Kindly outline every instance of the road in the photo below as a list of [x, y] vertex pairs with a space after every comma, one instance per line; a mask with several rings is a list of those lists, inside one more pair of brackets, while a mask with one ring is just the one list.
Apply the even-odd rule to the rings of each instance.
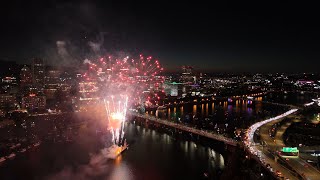
[[[264, 153], [262, 154], [268, 155], [268, 161], [273, 168], [281, 172], [285, 177], [289, 177], [289, 179], [297, 179], [297, 177], [293, 174], [296, 174], [284, 166], [276, 162], [273, 154], [278, 150], [282, 150], [280, 149], [285, 145], [280, 142], [279, 142], [278, 146], [275, 144], [278, 143], [276, 139], [276, 143], [273, 140], [269, 135], [269, 129], [271, 129], [273, 124], [275, 124], [281, 121], [281, 119], [275, 121], [273, 121], [266, 124], [260, 127], [260, 135], [261, 141], [263, 141], [265, 142], [267, 146], [262, 148], [263, 147], [257, 147]], [[271, 151], [271, 152], [267, 150], [270, 149]]]
[[[261, 139], [263, 136], [264, 141], [274, 150], [276, 150], [280, 151], [285, 145], [283, 141], [283, 134], [290, 125], [291, 125], [292, 121], [291, 121], [278, 128], [275, 138], [275, 143], [273, 140], [269, 135], [268, 137], [268, 128], [271, 128], [272, 124], [277, 123], [275, 122], [269, 123], [262, 127], [261, 128]], [[314, 167], [305, 162], [304, 160], [298, 157], [288, 157], [289, 160], [287, 162], [292, 168], [300, 174], [304, 174], [306, 179], [315, 180], [319, 180], [320, 178], [320, 172]]]
[[250, 152], [257, 160], [266, 167], [267, 164], [271, 164], [270, 165], [273, 170], [271, 171], [275, 172], [276, 170], [281, 172], [284, 177], [291, 179], [297, 179], [299, 178], [294, 175], [296, 174], [285, 167], [275, 161], [272, 153], [271, 153], [267, 150], [268, 148], [258, 145], [254, 142], [254, 135], [257, 130], [258, 129], [269, 123], [277, 122], [281, 119], [291, 114], [296, 112], [298, 109], [292, 109], [282, 114], [272, 118], [256, 123], [249, 127], [247, 131], [246, 136], [244, 139], [244, 143]]

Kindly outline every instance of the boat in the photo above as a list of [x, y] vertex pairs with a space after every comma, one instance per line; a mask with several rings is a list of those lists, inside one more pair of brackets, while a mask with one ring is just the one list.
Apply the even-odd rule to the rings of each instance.
[[7, 159], [12, 159], [17, 155], [14, 153], [9, 154], [11, 155], [6, 156]]
[[165, 106], [158, 106], [157, 110], [166, 110], [168, 108]]
[[208, 172], [206, 172], [203, 174], [205, 178], [208, 178], [209, 175]]
[[38, 142], [32, 145], [35, 147], [36, 147], [40, 145], [40, 142]]
[[6, 161], [6, 158], [5, 157], [1, 157], [0, 160], [0, 164]]
[[24, 153], [22, 152], [26, 152], [26, 148], [24, 148], [19, 151], [19, 152]]
[[117, 153], [117, 157], [118, 156], [123, 153], [123, 152], [129, 148], [129, 146], [126, 142], [125, 140], [124, 145], [120, 146], [118, 149], [116, 153]]
[[128, 150], [128, 144], [127, 146], [123, 145], [125, 146], [120, 146], [118, 151], [117, 152], [117, 153], [119, 156], [122, 152], [123, 154], [123, 150], [124, 152], [127, 148]]

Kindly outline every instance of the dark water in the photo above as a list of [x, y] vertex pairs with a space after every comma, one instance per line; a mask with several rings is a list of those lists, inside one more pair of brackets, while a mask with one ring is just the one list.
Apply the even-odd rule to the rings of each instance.
[[[129, 123], [125, 129], [127, 142], [131, 145], [129, 149], [115, 159], [111, 159], [107, 160], [100, 152], [102, 148], [101, 136], [95, 132], [96, 127], [92, 126], [82, 126], [78, 129], [73, 129], [63, 128], [50, 134], [54, 136], [63, 134], [73, 136], [73, 142], [54, 142], [44, 140], [38, 148], [31, 149], [23, 153], [18, 153], [14, 159], [8, 160], [0, 165], [0, 179], [95, 179], [198, 179], [203, 179], [206, 172], [212, 179], [217, 179], [220, 172], [224, 170], [224, 163], [226, 158], [217, 152], [225, 153], [222, 148], [217, 146], [211, 146], [211, 147], [183, 139], [174, 137], [158, 129], [151, 129]], [[284, 111], [284, 108], [257, 102], [251, 106], [245, 101], [238, 101], [231, 105], [226, 102], [210, 103], [202, 103], [178, 105], [162, 112], [162, 116], [170, 120], [177, 120], [193, 122], [204, 122], [202, 120], [209, 117], [208, 124], [202, 123], [205, 127], [214, 129], [216, 124], [220, 130], [228, 132], [231, 138], [235, 128], [246, 128], [251, 124], [262, 119], [269, 116], [273, 116]], [[58, 115], [53, 124], [40, 118], [36, 125], [37, 129], [35, 134], [42, 134], [39, 139], [46, 139], [45, 134], [55, 126], [59, 129], [59, 122], [63, 124], [71, 119], [66, 117], [63, 122]], [[273, 100], [278, 102], [297, 103], [304, 103], [314, 97], [295, 95], [285, 97], [275, 94], [267, 96], [257, 100]], [[2, 135], [14, 136], [13, 131]], [[22, 132], [19, 136], [23, 136]]]
[[235, 130], [240, 131], [247, 128], [256, 122], [260, 121], [269, 117], [275, 116], [287, 110], [287, 108], [278, 106], [277, 105], [267, 104], [262, 102], [262, 97], [257, 97], [255, 102], [250, 104], [245, 100], [237, 100], [231, 104], [226, 101], [222, 102], [207, 102], [189, 103], [177, 104], [173, 106], [168, 107], [167, 109], [161, 110], [148, 111], [147, 113], [158, 117], [162, 119], [166, 119], [172, 121], [189, 124], [197, 128], [205, 129], [213, 131], [217, 133], [222, 134], [228, 137], [236, 138]]
[[91, 130], [93, 127], [82, 126], [79, 130], [79, 135], [75, 138], [73, 143], [67, 142], [44, 142], [37, 148], [29, 150], [24, 153], [18, 153], [14, 159], [8, 160], [0, 166], [0, 175], [1, 179], [116, 179], [135, 179], [139, 180], [144, 179], [203, 179], [205, 171], [213, 178], [217, 177], [217, 172], [224, 169], [224, 157], [212, 149], [193, 142], [180, 139], [180, 141], [167, 134], [154, 129], [148, 129], [131, 123], [127, 123], [125, 131], [127, 141], [130, 145], [129, 149], [115, 159], [108, 160], [99, 152], [101, 148], [101, 137]]
[[280, 92], [267, 93], [269, 94], [263, 96], [254, 98], [256, 101], [252, 104], [248, 104], [248, 101], [244, 100], [237, 100], [231, 104], [226, 101], [218, 102], [203, 102], [193, 103], [179, 104], [172, 106], [163, 112], [164, 111], [153, 112], [149, 112], [156, 116], [159, 116], [166, 119], [173, 120], [180, 118], [180, 120], [184, 120], [188, 116], [187, 118], [192, 119], [192, 117], [206, 118], [213, 115], [217, 121], [222, 120], [227, 121], [237, 119], [243, 119], [243, 118], [247, 120], [251, 118], [256, 118], [257, 114], [261, 112], [273, 111], [281, 108], [279, 106], [262, 103], [264, 101], [286, 104], [298, 105], [302, 105], [306, 103], [312, 102], [312, 98], [316, 98], [316, 95], [308, 92], [303, 93], [287, 92], [288, 93]]
[[220, 119], [224, 120], [229, 119], [236, 117], [248, 116], [249, 117], [255, 113], [263, 110], [262, 103], [258, 102], [252, 105], [248, 105], [247, 101], [243, 100], [238, 100], [232, 104], [229, 105], [227, 101], [221, 102], [187, 103], [174, 106], [167, 109], [164, 116], [162, 115], [163, 111], [156, 112], [155, 115], [161, 116], [166, 119], [172, 120], [175, 118], [188, 118], [185, 116], [189, 116], [190, 120], [193, 117], [204, 118], [210, 115], [218, 115], [217, 120]]
[[312, 102], [312, 99], [317, 97], [314, 93], [310, 93], [306, 92], [302, 93], [290, 92], [272, 92], [274, 93], [270, 93], [263, 97], [263, 101], [267, 101], [279, 103], [295, 105], [302, 105], [306, 103]]
[[283, 104], [302, 105], [311, 101], [316, 95], [306, 92], [302, 94], [301, 93], [287, 92], [288, 93], [280, 92], [276, 93], [268, 93], [267, 95], [259, 97], [255, 97], [255, 102], [250, 103], [246, 100], [237, 100], [231, 103], [224, 101], [182, 103], [169, 106], [167, 109], [147, 112], [148, 113], [161, 118], [173, 121], [177, 121], [194, 125], [200, 128], [216, 131], [232, 138], [234, 137], [233, 133], [234, 129], [245, 129], [254, 123], [270, 117], [275, 116], [289, 109], [288, 108], [268, 103], [264, 103], [264, 101], [279, 103]]

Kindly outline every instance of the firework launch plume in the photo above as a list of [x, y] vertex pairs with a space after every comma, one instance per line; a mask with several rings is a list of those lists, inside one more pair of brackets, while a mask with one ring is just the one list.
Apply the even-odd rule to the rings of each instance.
[[105, 108], [107, 114], [108, 122], [108, 127], [109, 129], [112, 134], [112, 142], [116, 145], [122, 145], [123, 141], [124, 133], [124, 123], [126, 116], [128, 97], [127, 95], [121, 95], [117, 97], [111, 96], [104, 98], [104, 102]]
[[107, 126], [112, 135], [111, 140], [115, 146], [122, 146], [124, 143], [124, 124], [126, 117], [126, 113], [129, 103], [137, 100], [137, 98], [142, 97], [143, 91], [149, 91], [151, 86], [153, 87], [160, 82], [164, 80], [158, 77], [160, 73], [163, 69], [158, 61], [150, 56], [146, 58], [141, 54], [136, 61], [128, 56], [122, 56], [118, 58], [110, 55], [96, 60], [86, 59], [83, 63], [87, 70], [83, 75], [83, 82], [80, 83], [80, 92], [83, 93], [83, 97], [79, 100], [97, 101], [104, 107], [104, 111], [107, 122]]

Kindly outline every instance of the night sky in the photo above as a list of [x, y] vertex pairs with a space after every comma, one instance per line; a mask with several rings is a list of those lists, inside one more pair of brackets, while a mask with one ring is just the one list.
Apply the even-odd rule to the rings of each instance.
[[265, 71], [317, 72], [320, 57], [319, 48], [319, 10], [315, 4], [303, 4], [290, 1], [279, 3], [271, 3], [264, 1], [259, 4], [253, 2], [245, 4], [241, 2], [217, 3], [195, 1], [189, 3], [185, 1], [178, 3], [160, 1], [145, 3], [119, 1], [115, 3], [94, 0], [66, 2], [65, 1], [36, 1], [13, 1], [9, 4], [2, 4], [0, 9], [1, 21], [0, 60], [16, 61], [20, 63], [29, 63], [32, 57], [41, 57], [49, 64], [74, 65], [86, 59], [108, 54], [129, 54], [134, 57], [141, 53], [157, 57], [167, 70], [172, 70], [183, 65], [191, 65], [198, 69], [212, 72], [225, 71], [229, 72], [238, 71]]

